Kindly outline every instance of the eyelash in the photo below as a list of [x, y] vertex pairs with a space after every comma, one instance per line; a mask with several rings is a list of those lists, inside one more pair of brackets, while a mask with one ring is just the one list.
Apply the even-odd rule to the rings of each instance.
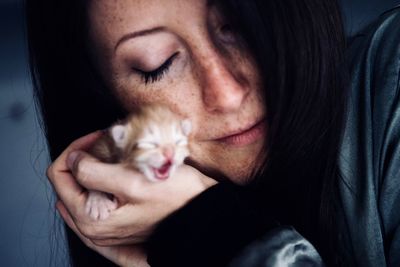
[[145, 84], [152, 83], [156, 82], [162, 79], [163, 77], [168, 71], [174, 60], [179, 53], [180, 52], [176, 52], [161, 65], [161, 66], [154, 70], [148, 72], [137, 69], [134, 69], [138, 72]]

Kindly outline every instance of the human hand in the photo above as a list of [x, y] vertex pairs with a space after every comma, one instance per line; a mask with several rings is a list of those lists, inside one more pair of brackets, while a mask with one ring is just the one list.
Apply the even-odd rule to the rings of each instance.
[[[122, 265], [137, 264], [133, 266], [146, 266], [146, 256], [140, 244], [147, 239], [159, 222], [170, 214], [184, 205], [191, 199], [217, 182], [205, 176], [192, 167], [184, 165], [177, 169], [174, 175], [165, 181], [157, 183], [149, 182], [142, 174], [130, 169], [125, 168], [119, 164], [108, 164], [100, 162], [85, 152], [102, 133], [96, 132], [79, 139], [72, 143], [50, 166], [48, 170], [48, 176], [59, 198], [56, 206], [61, 215], [68, 225], [82, 240], [86, 245], [118, 264]], [[84, 188], [111, 193], [118, 199], [119, 207], [111, 212], [109, 217], [104, 220], [93, 220], [85, 211], [85, 205], [87, 198], [87, 192]]]

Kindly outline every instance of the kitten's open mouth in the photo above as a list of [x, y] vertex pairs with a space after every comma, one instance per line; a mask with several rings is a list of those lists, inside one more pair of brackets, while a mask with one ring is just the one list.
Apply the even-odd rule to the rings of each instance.
[[166, 163], [159, 168], [153, 168], [154, 174], [157, 179], [164, 180], [168, 178], [169, 176], [170, 170], [172, 163], [171, 161], [167, 161]]

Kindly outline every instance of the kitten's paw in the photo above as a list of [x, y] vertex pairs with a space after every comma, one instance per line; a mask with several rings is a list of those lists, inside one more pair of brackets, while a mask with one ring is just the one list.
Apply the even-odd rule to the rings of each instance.
[[88, 195], [88, 198], [86, 204], [85, 210], [88, 215], [90, 215], [91, 218], [95, 220], [104, 220], [108, 218], [111, 211], [116, 209], [117, 207], [117, 202], [114, 197], [113, 201], [104, 193], [100, 192], [96, 192], [90, 191]]

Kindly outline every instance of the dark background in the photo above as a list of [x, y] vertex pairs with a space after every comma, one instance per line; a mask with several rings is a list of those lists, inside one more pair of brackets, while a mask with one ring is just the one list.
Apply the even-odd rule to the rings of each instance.
[[[1, 184], [0, 203], [0, 266], [67, 266], [68, 262], [65, 256], [65, 248], [61, 231], [54, 226], [56, 222], [51, 200], [53, 196], [45, 175], [45, 169], [48, 164], [48, 159], [45, 142], [43, 138], [36, 114], [27, 64], [26, 42], [24, 38], [25, 29], [23, 19], [23, 10], [21, 1], [15, 0], [0, 0], [0, 136], [0, 180]], [[342, 0], [347, 35], [351, 36], [357, 33], [359, 29], [371, 21], [384, 11], [399, 4], [400, 0]]]

